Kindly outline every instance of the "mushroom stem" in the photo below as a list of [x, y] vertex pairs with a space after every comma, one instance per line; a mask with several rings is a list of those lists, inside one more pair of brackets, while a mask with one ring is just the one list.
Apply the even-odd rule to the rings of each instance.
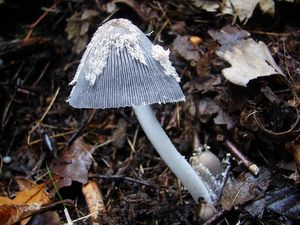
[[197, 203], [200, 197], [204, 198], [208, 203], [212, 203], [213, 200], [208, 190], [202, 180], [187, 161], [177, 150], [174, 146], [157, 120], [151, 107], [147, 105], [133, 107], [137, 117], [145, 133], [152, 144], [157, 151], [160, 156], [165, 162], [169, 167], [174, 174], [179, 178], [185, 187], [190, 193]]

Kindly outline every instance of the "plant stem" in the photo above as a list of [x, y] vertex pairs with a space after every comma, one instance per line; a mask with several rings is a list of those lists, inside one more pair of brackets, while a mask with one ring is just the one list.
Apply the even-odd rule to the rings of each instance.
[[165, 162], [169, 167], [174, 174], [180, 179], [182, 183], [190, 193], [197, 203], [200, 197], [204, 198], [208, 203], [212, 203], [213, 201], [212, 197], [209, 192], [202, 180], [197, 174], [191, 166], [181, 154], [177, 150], [174, 146], [157, 120], [151, 107], [146, 105], [144, 106], [133, 107], [137, 117], [145, 133], [152, 144], [157, 151], [160, 156]]

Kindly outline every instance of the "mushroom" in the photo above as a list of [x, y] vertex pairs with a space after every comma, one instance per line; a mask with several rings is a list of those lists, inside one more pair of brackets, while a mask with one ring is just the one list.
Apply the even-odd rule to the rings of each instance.
[[190, 193], [196, 202], [202, 197], [206, 202], [211, 203], [214, 201], [213, 197], [209, 192], [202, 180], [187, 161], [176, 149], [157, 120], [149, 104], [184, 101], [185, 97], [178, 83], [180, 80], [176, 71], [169, 60], [169, 51], [157, 45], [153, 45], [146, 35], [128, 20], [124, 19], [113, 19], [99, 27], [86, 49], [84, 53], [74, 78], [70, 84], [74, 85], [68, 100], [69, 104], [76, 108], [94, 108], [98, 109], [126, 107], [133, 107], [136, 115], [145, 133], [156, 150], [161, 157]]

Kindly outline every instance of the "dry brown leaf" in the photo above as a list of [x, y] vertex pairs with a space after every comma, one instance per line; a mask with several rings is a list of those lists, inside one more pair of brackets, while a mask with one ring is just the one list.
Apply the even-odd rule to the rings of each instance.
[[13, 200], [5, 197], [0, 197], [0, 224], [7, 225], [15, 223], [25, 218], [28, 218], [22, 223], [25, 224], [31, 219], [26, 217], [28, 217], [33, 214], [40, 209], [42, 205], [49, 203], [50, 201], [48, 194], [45, 190], [45, 184], [36, 185], [36, 184], [30, 183], [31, 187], [30, 189], [26, 189], [20, 192], [16, 192], [16, 196]]
[[36, 187], [19, 192], [16, 193], [16, 196], [12, 201], [13, 204], [21, 204], [19, 205], [28, 204], [38, 203], [41, 204], [45, 204], [50, 202], [50, 200], [48, 196], [48, 194], [45, 190], [45, 184], [42, 184], [38, 185], [34, 186]]
[[198, 109], [199, 119], [202, 123], [207, 123], [210, 119], [212, 115], [216, 114], [221, 110], [219, 105], [216, 102], [216, 101], [210, 98], [204, 98], [203, 100], [202, 98], [198, 105]]
[[182, 36], [178, 35], [175, 39], [173, 43], [173, 50], [175, 51], [182, 57], [186, 60], [189, 61], [193, 61], [198, 62], [200, 58], [200, 55], [197, 49], [189, 40], [189, 36]]
[[[41, 205], [39, 204], [32, 204], [28, 205], [24, 204], [25, 205], [6, 204], [2, 205], [0, 203], [0, 224], [3, 225], [11, 225], [17, 222], [30, 216], [36, 212], [41, 208]], [[0, 202], [2, 199], [3, 198], [0, 198]]]
[[235, 120], [226, 112], [220, 107], [216, 101], [212, 99], [207, 97], [208, 98], [204, 98], [199, 101], [198, 108], [199, 119], [202, 123], [206, 123], [210, 120], [212, 116], [216, 115], [216, 117], [214, 119], [215, 124], [222, 125], [226, 125], [228, 129], [230, 129], [234, 126], [235, 122]]
[[[82, 191], [84, 196], [86, 200], [89, 210], [89, 212], [95, 220], [96, 220], [99, 214], [99, 213], [104, 212], [106, 211], [102, 195], [97, 184], [97, 182], [93, 181], [88, 181], [88, 183], [84, 185], [83, 184]], [[94, 225], [98, 224], [100, 223], [93, 222]]]
[[[38, 189], [38, 185], [33, 181], [25, 178], [20, 177], [16, 177], [16, 181], [18, 185], [20, 191], [23, 191], [31, 189]], [[45, 192], [41, 191], [36, 195], [34, 196], [38, 198], [32, 198], [33, 203], [41, 197], [42, 202], [43, 201], [45, 200], [46, 202], [50, 201], [48, 197], [48, 193], [44, 191]], [[23, 225], [27, 224], [30, 219], [30, 217], [21, 221], [21, 225]]]
[[65, 31], [68, 35], [68, 40], [72, 40], [74, 45], [73, 46], [72, 50], [73, 52], [78, 54], [82, 52], [86, 46], [86, 44], [87, 46], [89, 25], [95, 17], [99, 14], [97, 11], [93, 10], [84, 10], [82, 14], [75, 12], [72, 16], [67, 19], [67, 25]]
[[231, 25], [226, 25], [220, 30], [214, 30], [212, 29], [208, 31], [209, 35], [220, 44], [223, 45], [228, 44], [232, 44], [236, 42], [237, 41], [250, 37], [250, 33], [244, 30], [243, 30]]
[[72, 181], [77, 181], [83, 184], [87, 183], [88, 179], [88, 170], [91, 165], [93, 160], [92, 155], [95, 149], [93, 146], [86, 143], [81, 138], [77, 138], [71, 146], [64, 149], [58, 157], [61, 160], [54, 161], [51, 167], [51, 171], [56, 174], [63, 178], [62, 184], [57, 183], [59, 187], [70, 186], [72, 183]]
[[30, 189], [36, 188], [38, 186], [34, 181], [21, 177], [16, 177], [15, 180], [17, 184], [20, 191], [24, 191]]
[[222, 125], [226, 125], [227, 129], [232, 129], [236, 122], [227, 112], [223, 111], [225, 110], [220, 110], [217, 115], [214, 119], [215, 124]]
[[271, 172], [262, 167], [258, 177], [254, 177], [250, 172], [240, 175], [236, 180], [230, 176], [224, 188], [223, 193], [221, 198], [221, 202], [222, 208], [226, 210], [230, 210], [234, 206], [243, 204], [251, 200], [256, 199], [264, 195], [264, 193], [267, 189], [270, 182]]

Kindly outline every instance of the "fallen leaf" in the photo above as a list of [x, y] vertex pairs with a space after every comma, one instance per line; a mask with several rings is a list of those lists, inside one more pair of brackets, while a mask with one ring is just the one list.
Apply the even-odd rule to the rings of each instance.
[[192, 84], [194, 87], [196, 91], [200, 91], [201, 93], [205, 93], [211, 91], [217, 91], [219, 86], [220, 86], [221, 82], [221, 80], [220, 76], [207, 75], [209, 76], [201, 77], [201, 78], [199, 82], [193, 82]]
[[38, 186], [34, 181], [21, 177], [16, 177], [15, 180], [17, 184], [20, 191], [24, 191], [30, 189], [36, 188]]
[[22, 224], [26, 224], [30, 218], [28, 218], [30, 216], [40, 209], [42, 205], [49, 203], [50, 201], [48, 194], [45, 190], [45, 184], [41, 184], [39, 185], [31, 183], [30, 185], [30, 189], [26, 189], [20, 192], [17, 192], [15, 198], [11, 200], [11, 199], [4, 197], [0, 197], [0, 224], [7, 225], [15, 223], [25, 218], [27, 218]]
[[234, 127], [232, 126], [234, 126], [236, 122], [228, 113], [223, 110], [220, 110], [217, 115], [214, 119], [215, 124], [222, 125], [226, 125], [226, 126], [228, 130], [232, 128]]
[[225, 14], [229, 14], [234, 16], [238, 16], [239, 20], [245, 23], [249, 20], [248, 19], [252, 17], [253, 12], [257, 5], [259, 5], [261, 10], [265, 13], [274, 14], [275, 12], [275, 5], [273, 1], [274, 0], [243, 0], [245, 1], [237, 0], [224, 0], [223, 2], [223, 6], [222, 13]]
[[271, 14], [269, 15], [274, 15], [275, 13], [275, 4], [273, 0], [260, 0], [259, 4], [260, 10], [264, 13]]
[[74, 53], [79, 54], [84, 50], [87, 44], [88, 39], [88, 35], [89, 25], [95, 17], [99, 14], [97, 11], [93, 10], [84, 10], [82, 14], [77, 12], [67, 19], [67, 25], [65, 29], [65, 31], [68, 35], [68, 40], [72, 40], [73, 44], [74, 44], [72, 50]]
[[179, 21], [175, 22], [175, 20], [170, 27], [170, 32], [169, 30], [168, 34], [173, 35], [179, 35], [177, 34], [184, 35], [182, 34], [186, 33], [186, 29], [187, 27], [185, 22], [183, 21]]
[[197, 49], [189, 40], [189, 36], [183, 36], [177, 35], [173, 43], [173, 50], [175, 51], [182, 57], [186, 60], [189, 61], [193, 61], [198, 62], [200, 58], [200, 55]]
[[231, 129], [234, 125], [235, 124], [235, 120], [234, 119], [230, 117], [230, 115], [221, 108], [216, 101], [208, 97], [201, 100], [200, 101], [198, 105], [198, 110], [199, 120], [203, 123], [207, 123], [214, 114], [216, 117], [214, 119], [215, 124], [222, 125], [226, 125], [227, 127], [227, 129]]
[[231, 64], [231, 67], [222, 70], [222, 74], [231, 82], [237, 85], [243, 86], [247, 86], [248, 82], [259, 77], [272, 75], [277, 74], [284, 76], [284, 74], [275, 62], [269, 50], [265, 44], [261, 41], [257, 43], [251, 38], [245, 39], [241, 39], [242, 36], [246, 35], [235, 29], [230, 30], [226, 29], [219, 32], [220, 33], [210, 31], [210, 33], [214, 39], [219, 40], [222, 45], [216, 52], [217, 55]]
[[[220, 47], [219, 46], [215, 41], [211, 40], [207, 40], [201, 44], [201, 51], [202, 53], [200, 58], [198, 61], [196, 68], [196, 73], [199, 78], [207, 80], [210, 76], [211, 78], [216, 77], [220, 77], [218, 76], [214, 76], [210, 75], [215, 73], [213, 72], [215, 68], [215, 66], [214, 65], [218, 59], [216, 58], [215, 53], [216, 49]], [[202, 85], [202, 83], [204, 82], [200, 81], [200, 85]]]
[[207, 123], [213, 114], [216, 114], [220, 109], [219, 105], [212, 99], [210, 98], [205, 98], [201, 100], [198, 105], [198, 110], [199, 118], [202, 123]]
[[93, 160], [92, 155], [95, 149], [93, 146], [86, 143], [81, 138], [77, 138], [72, 145], [64, 149], [59, 156], [58, 155], [59, 160], [54, 161], [51, 167], [51, 171], [56, 174], [62, 177], [63, 179], [62, 183], [60, 187], [66, 186], [70, 186], [72, 183], [72, 181], [77, 181], [83, 184], [87, 183], [88, 179], [88, 170], [91, 165]]
[[295, 220], [299, 220], [300, 218], [300, 195], [299, 190], [288, 187], [284, 187], [272, 193], [266, 197], [267, 205], [267, 209], [277, 213]]
[[[15, 179], [18, 185], [20, 191], [23, 191], [31, 189], [37, 189], [38, 187], [38, 186], [34, 181], [24, 178], [20, 177], [16, 177]], [[39, 197], [40, 195], [40, 199], [43, 201], [45, 200], [47, 202], [49, 201], [48, 194], [48, 193], [44, 191], [39, 194], [38, 194], [34, 196]], [[27, 224], [30, 219], [30, 217], [21, 221], [21, 225], [23, 225]], [[33, 203], [37, 200], [39, 200], [39, 198], [32, 198]]]
[[217, 12], [220, 7], [220, 3], [218, 1], [206, 0], [192, 0], [192, 4], [196, 7], [204, 10], [208, 12]]
[[[45, 190], [45, 184], [39, 184], [32, 188], [19, 192], [16, 193], [16, 196], [12, 201], [13, 204], [21, 204], [19, 205], [27, 204], [31, 204], [36, 203], [41, 204], [45, 204], [50, 202], [50, 200], [48, 196], [48, 194]], [[1, 200], [0, 203], [1, 205]]]
[[250, 37], [250, 33], [244, 30], [240, 29], [237, 28], [237, 27], [229, 25], [227, 25], [220, 30], [221, 31], [211, 29], [211, 30], [208, 31], [209, 35], [220, 44], [223, 45], [228, 44], [232, 44], [236, 42], [237, 41]]
[[267, 199], [263, 198], [258, 200], [250, 204], [245, 207], [245, 210], [250, 213], [253, 217], [257, 217], [261, 219], [264, 213], [264, 212], [266, 205], [266, 200]]
[[[3, 205], [0, 203], [0, 224], [3, 225], [11, 225], [20, 221], [21, 220], [26, 218], [30, 216], [36, 212], [41, 208], [41, 205], [37, 204], [23, 205], [7, 204], [3, 204]], [[1, 203], [2, 202], [2, 198], [0, 196], [0, 201]]]
[[234, 206], [241, 205], [251, 200], [261, 198], [268, 187], [270, 182], [271, 172], [264, 168], [261, 168], [259, 175], [257, 177], [253, 176], [250, 172], [242, 174], [236, 179], [230, 176], [224, 188], [223, 193], [221, 198], [221, 202], [222, 208], [226, 210], [230, 210]]

